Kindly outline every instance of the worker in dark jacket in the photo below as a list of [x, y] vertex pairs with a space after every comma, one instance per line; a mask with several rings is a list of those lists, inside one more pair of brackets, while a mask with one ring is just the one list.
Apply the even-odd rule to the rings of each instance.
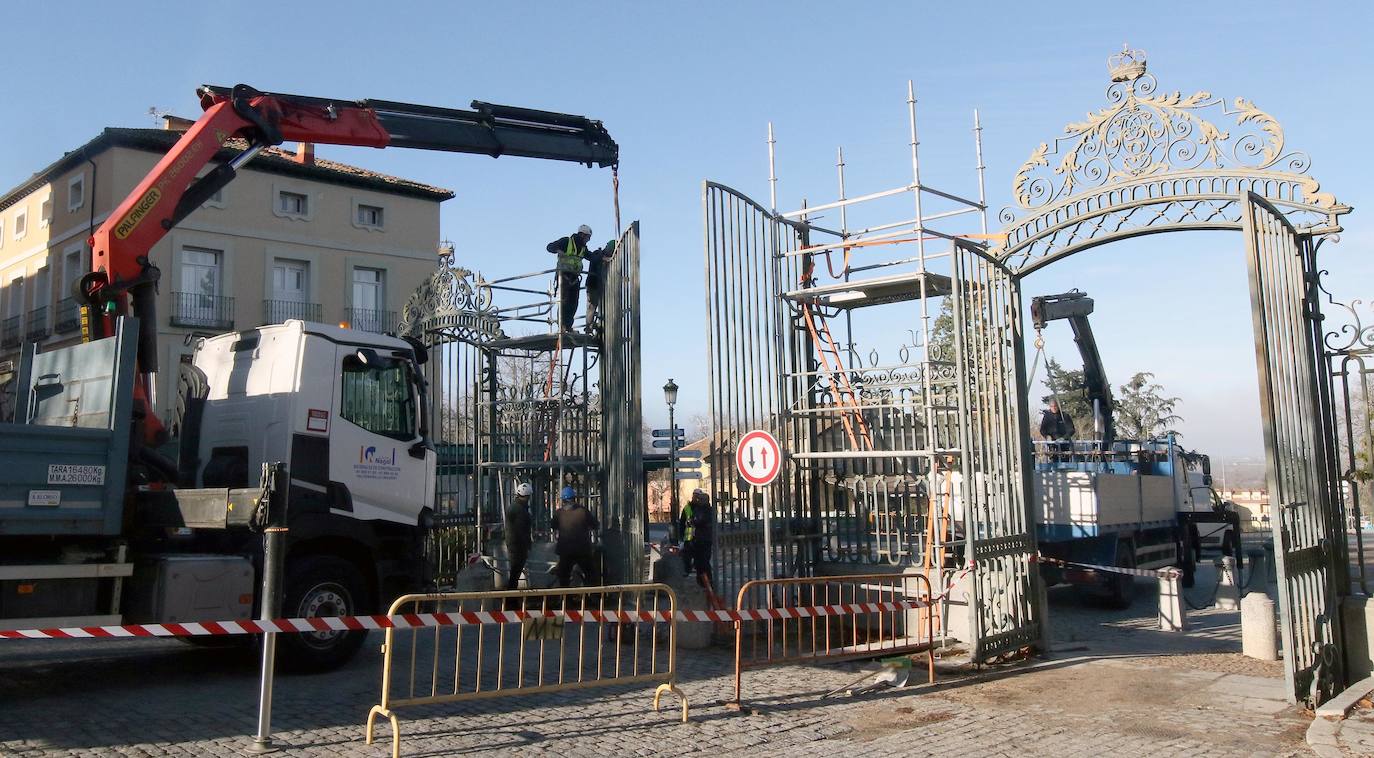
[[1071, 441], [1074, 437], [1076, 431], [1071, 417], [1060, 409], [1057, 399], [1051, 399], [1047, 410], [1043, 413], [1039, 428], [1042, 439], [1053, 441]]
[[678, 532], [682, 540], [682, 547], [681, 551], [684, 563], [684, 573], [691, 574], [695, 568], [698, 584], [704, 587], [711, 587], [711, 563], [714, 526], [714, 514], [709, 495], [702, 488], [696, 488], [688, 503], [684, 506], [679, 515]]
[[564, 486], [560, 495], [562, 506], [554, 515], [552, 527], [556, 533], [555, 551], [558, 556], [555, 572], [559, 587], [571, 587], [571, 577], [574, 566], [580, 568], [586, 585], [599, 585], [599, 580], [593, 534], [600, 527], [596, 518], [576, 497], [576, 490], [571, 486]]
[[520, 483], [515, 490], [515, 496], [505, 512], [505, 542], [510, 565], [510, 569], [505, 589], [510, 591], [518, 589], [518, 581], [526, 566], [532, 541], [532, 525], [529, 504], [532, 488], [529, 483]]
[[597, 250], [587, 252], [585, 256], [588, 263], [586, 282], [587, 300], [586, 317], [587, 331], [590, 332], [594, 329], [599, 327], [598, 316], [603, 304], [605, 275], [609, 262], [616, 250], [616, 242], [612, 240], [607, 242], [605, 246]]
[[560, 304], [560, 330], [565, 331], [571, 330], [577, 307], [581, 284], [582, 262], [587, 253], [587, 245], [592, 235], [592, 229], [584, 224], [572, 235], [560, 238], [548, 244], [545, 250], [557, 256], [557, 269]]

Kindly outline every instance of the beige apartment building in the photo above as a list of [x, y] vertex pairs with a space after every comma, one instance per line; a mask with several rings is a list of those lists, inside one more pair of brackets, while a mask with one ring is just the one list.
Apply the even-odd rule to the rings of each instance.
[[[271, 148], [246, 165], [231, 184], [182, 222], [151, 250], [151, 261], [161, 269], [158, 303], [160, 374], [156, 408], [165, 419], [173, 405], [178, 362], [189, 359], [194, 338], [297, 318], [380, 332], [394, 329], [405, 299], [436, 267], [440, 204], [455, 194], [451, 191], [315, 157], [312, 145], [300, 145], [295, 151]], [[167, 116], [165, 129], [109, 128], [0, 197], [0, 367], [16, 363], [21, 344], [36, 341], [42, 349], [80, 340], [79, 310], [72, 296], [72, 284], [90, 268], [90, 235], [172, 146], [191, 122]], [[225, 160], [238, 151], [223, 151], [216, 160]]]

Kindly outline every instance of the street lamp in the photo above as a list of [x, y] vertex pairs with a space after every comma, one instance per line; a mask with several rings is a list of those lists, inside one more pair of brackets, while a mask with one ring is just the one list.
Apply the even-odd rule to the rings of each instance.
[[677, 439], [674, 412], [674, 408], [679, 389], [671, 377], [663, 388], [665, 401], [668, 407], [669, 415], [669, 423], [668, 428], [670, 442], [669, 446], [670, 466], [670, 518], [671, 530], [677, 524], [679, 512], [679, 500], [678, 485], [676, 477], [676, 461]]

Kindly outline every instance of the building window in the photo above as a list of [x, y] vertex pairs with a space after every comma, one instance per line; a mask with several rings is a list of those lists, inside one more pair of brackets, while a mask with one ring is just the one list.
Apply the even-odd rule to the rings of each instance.
[[4, 242], [4, 224], [3, 219], [0, 219], [0, 248], [3, 248]]
[[371, 229], [381, 229], [384, 225], [384, 209], [379, 206], [364, 204], [358, 204], [356, 207], [355, 221], [358, 226]]
[[309, 199], [306, 194], [287, 191], [279, 191], [277, 199], [277, 210], [281, 215], [305, 218], [309, 215]]
[[73, 212], [84, 206], [84, 174], [70, 178], [68, 184], [68, 203], [67, 205], [69, 212]]
[[[370, 432], [399, 440], [408, 441], [415, 438], [415, 409], [407, 363], [390, 359], [380, 365], [368, 365], [353, 354], [343, 360], [340, 416]], [[371, 455], [391, 459], [395, 451], [363, 450], [364, 464], [372, 462], [365, 457]]]
[[4, 309], [4, 318], [0, 320], [0, 348], [13, 348], [19, 346], [24, 338], [24, 280], [22, 274], [10, 278], [3, 291]]
[[180, 290], [173, 293], [173, 303], [172, 324], [179, 326], [230, 328], [233, 322], [233, 300], [222, 295], [222, 273], [223, 251], [189, 246], [182, 248], [180, 254]]
[[349, 321], [352, 329], [378, 333], [385, 332], [390, 326], [385, 301], [385, 271], [378, 269], [358, 267], [353, 269], [352, 278], [352, 304]]
[[52, 222], [53, 208], [53, 199], [50, 193], [40, 204], [40, 228], [45, 228]]
[[267, 301], [264, 317], [266, 323], [279, 323], [289, 319], [298, 319], [308, 321], [320, 321], [321, 309], [319, 304], [310, 302], [309, 263], [305, 261], [282, 259], [275, 259], [272, 264], [271, 299]]
[[16, 240], [21, 239], [27, 234], [27, 210], [22, 210], [15, 216], [14, 223], [14, 237]]
[[84, 262], [84, 247], [79, 245], [64, 251], [58, 305], [53, 316], [55, 329], [59, 334], [74, 331], [80, 326], [80, 307], [72, 295], [73, 285], [88, 269]]

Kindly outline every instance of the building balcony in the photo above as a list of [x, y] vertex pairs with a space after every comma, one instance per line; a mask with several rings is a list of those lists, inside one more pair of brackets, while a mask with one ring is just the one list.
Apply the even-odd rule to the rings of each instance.
[[191, 293], [173, 292], [170, 322], [172, 326], [228, 331], [234, 327], [234, 298]]
[[398, 325], [397, 312], [391, 311], [369, 309], [347, 308], [346, 312], [349, 328], [357, 330], [375, 333], [383, 333], [394, 332]]
[[264, 324], [274, 324], [283, 322], [289, 319], [297, 319], [312, 322], [317, 322], [321, 321], [322, 309], [321, 304], [296, 301], [264, 300], [263, 316]]
[[0, 322], [0, 348], [16, 348], [21, 344], [23, 336], [23, 316], [16, 315], [6, 318]]
[[59, 334], [63, 334], [79, 330], [81, 322], [80, 305], [72, 298], [64, 298], [59, 303], [56, 315], [55, 331]]
[[50, 333], [49, 306], [41, 306], [29, 311], [26, 333], [26, 339], [34, 343], [47, 337]]

